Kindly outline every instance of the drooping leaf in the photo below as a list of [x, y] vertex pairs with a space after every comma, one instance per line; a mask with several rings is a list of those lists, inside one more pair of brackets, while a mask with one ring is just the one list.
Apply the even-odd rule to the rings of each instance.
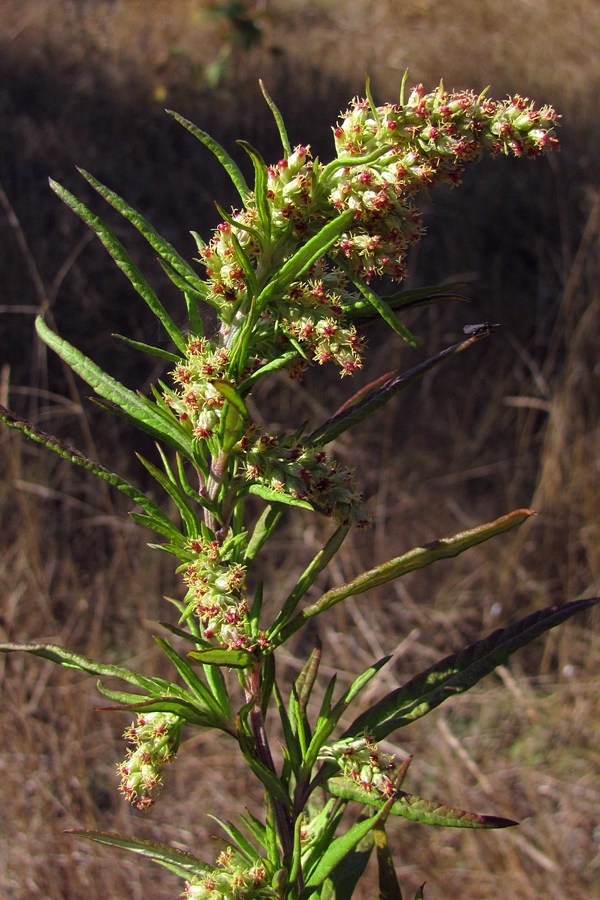
[[[468, 299], [462, 294], [466, 284], [460, 282], [426, 286], [420, 288], [405, 290], [385, 296], [385, 302], [392, 310], [405, 310], [438, 302], [458, 302], [469, 303]], [[353, 321], [360, 321], [361, 325], [376, 320], [377, 316], [372, 305], [366, 299], [354, 301], [351, 305], [344, 306], [344, 314]]]
[[44, 432], [4, 407], [0, 406], [0, 418], [10, 427], [20, 431], [29, 438], [72, 463], [90, 472], [114, 487], [144, 509], [146, 513], [145, 524], [159, 534], [176, 541], [180, 539], [180, 533], [160, 508], [143, 493], [126, 479], [111, 471], [97, 461], [90, 459], [80, 451], [63, 443], [59, 438]]
[[63, 666], [101, 677], [114, 677], [131, 684], [147, 692], [154, 697], [163, 695], [180, 696], [185, 699], [187, 695], [183, 689], [161, 678], [143, 676], [125, 667], [110, 664], [102, 663], [52, 644], [36, 643], [1, 643], [0, 652], [8, 653], [15, 652], [25, 652], [46, 659]]
[[491, 334], [491, 330], [484, 330], [449, 347], [432, 357], [428, 358], [406, 372], [396, 374], [383, 385], [368, 393], [364, 398], [339, 412], [305, 438], [305, 443], [310, 446], [324, 446], [352, 427], [365, 419], [388, 402], [399, 392], [415, 382], [433, 368], [449, 358], [467, 349], [479, 340]]
[[485, 638], [456, 653], [449, 655], [387, 695], [357, 718], [344, 733], [343, 737], [352, 737], [368, 733], [376, 741], [380, 741], [394, 731], [427, 714], [446, 700], [473, 687], [476, 683], [506, 661], [514, 652], [577, 613], [585, 610], [600, 602], [600, 598], [587, 598], [540, 610], [509, 626], [496, 630]]

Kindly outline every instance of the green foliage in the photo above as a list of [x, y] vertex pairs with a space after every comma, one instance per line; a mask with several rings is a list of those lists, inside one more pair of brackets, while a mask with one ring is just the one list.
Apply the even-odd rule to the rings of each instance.
[[[37, 333], [94, 391], [102, 404], [157, 440], [157, 459], [138, 458], [163, 494], [162, 506], [120, 476], [4, 409], [0, 413], [8, 425], [116, 487], [134, 502], [133, 519], [162, 538], [161, 548], [176, 556], [183, 583], [182, 597], [172, 601], [180, 617], [163, 625], [178, 641], [154, 638], [174, 669], [173, 681], [101, 663], [48, 644], [3, 644], [3, 653], [22, 651], [101, 678], [99, 692], [138, 717], [123, 735], [130, 745], [121, 767], [121, 792], [141, 810], [153, 805], [183, 737], [195, 728], [216, 728], [231, 738], [266, 794], [263, 817], [241, 811], [239, 824], [218, 820], [228, 843], [216, 864], [159, 843], [94, 831], [73, 831], [77, 835], [147, 857], [186, 880], [185, 897], [350, 898], [375, 847], [381, 898], [403, 898], [385, 828], [390, 815], [429, 825], [487, 829], [514, 826], [513, 820], [456, 809], [400, 790], [408, 765], [381, 751], [377, 743], [475, 684], [523, 646], [597, 601], [591, 598], [539, 611], [443, 659], [368, 707], [340, 734], [340, 721], [390, 657], [375, 661], [338, 695], [335, 677], [320, 685], [321, 646], [316, 645], [291, 687], [277, 679], [277, 651], [299, 628], [340, 602], [501, 535], [526, 521], [532, 512], [521, 508], [464, 532], [416, 547], [306, 601], [353, 526], [369, 523], [352, 474], [324, 449], [430, 371], [490, 336], [496, 326], [466, 327], [466, 337], [404, 372], [395, 371], [348, 398], [342, 408], [310, 432], [272, 433], [253, 421], [249, 396], [257, 382], [286, 367], [297, 377], [309, 363], [336, 363], [345, 377], [361, 367], [364, 345], [360, 329], [378, 317], [411, 346], [420, 345], [399, 317], [408, 307], [462, 299], [457, 285], [396, 292], [383, 299], [372, 286], [375, 276], [402, 282], [406, 253], [422, 232], [415, 200], [437, 181], [458, 183], [464, 165], [486, 151], [534, 156], [554, 147], [554, 112], [515, 97], [501, 103], [467, 92], [450, 94], [442, 86], [426, 96], [420, 86], [398, 104], [376, 105], [368, 87], [366, 100], [355, 100], [334, 131], [337, 156], [324, 165], [304, 147], [291, 148], [282, 116], [263, 86], [286, 158], [268, 166], [256, 149], [241, 141], [252, 163], [254, 183], [251, 188], [227, 151], [195, 125], [173, 112], [172, 116], [218, 158], [238, 191], [243, 209], [226, 213], [208, 244], [195, 234], [204, 276], [124, 200], [81, 169], [84, 179], [150, 243], [167, 275], [182, 294], [182, 306], [173, 318], [110, 229], [72, 194], [53, 182], [52, 188], [94, 232], [160, 324], [170, 342], [168, 350], [120, 336], [128, 347], [163, 360], [170, 370], [147, 396], [127, 388], [38, 320]], [[292, 515], [296, 506], [333, 522], [329, 537], [268, 621], [265, 617], [259, 563], [286, 510]], [[274, 706], [282, 736], [282, 766], [273, 763], [266, 717]], [[208, 338], [202, 323], [207, 309], [218, 315], [218, 331]], [[253, 526], [246, 505], [249, 494], [264, 503]], [[136, 690], [109, 687], [104, 680], [123, 682]], [[252, 598], [246, 593], [250, 574], [256, 585]], [[189, 321], [184, 329], [175, 324], [184, 313]], [[238, 15], [238, 6], [229, 4], [225, 14]]]

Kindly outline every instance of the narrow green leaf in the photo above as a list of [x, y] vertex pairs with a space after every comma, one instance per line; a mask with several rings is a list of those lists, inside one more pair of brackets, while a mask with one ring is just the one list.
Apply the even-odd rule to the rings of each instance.
[[100, 843], [139, 854], [168, 869], [183, 878], [188, 879], [194, 876], [200, 876], [213, 870], [214, 866], [209, 865], [199, 858], [187, 852], [176, 849], [166, 844], [155, 842], [150, 840], [128, 837], [118, 834], [76, 829], [67, 829], [65, 833], [70, 834]]
[[252, 752], [246, 751], [244, 747], [240, 744], [244, 757], [248, 765], [258, 779], [264, 785], [272, 800], [277, 801], [287, 810], [290, 810], [291, 803], [290, 798], [285, 789], [280, 779], [265, 765], [256, 758]]
[[305, 438], [307, 444], [313, 446], [322, 446], [330, 442], [350, 428], [362, 421], [388, 402], [399, 392], [415, 382], [433, 368], [447, 359], [471, 347], [474, 343], [490, 335], [492, 329], [479, 332], [449, 347], [432, 357], [425, 360], [409, 370], [395, 375], [381, 387], [371, 392], [359, 402], [345, 408]]
[[214, 388], [233, 406], [235, 407], [244, 421], [249, 420], [249, 412], [241, 397], [235, 388], [230, 382], [224, 380], [214, 379], [211, 383]]
[[[404, 310], [438, 302], [451, 301], [469, 303], [469, 301], [461, 292], [465, 287], [465, 283], [459, 282], [428, 286], [409, 290], [404, 290], [384, 297], [385, 301], [392, 310]], [[350, 305], [344, 306], [344, 314], [353, 321], [359, 321], [363, 324], [376, 320], [377, 316], [371, 303], [366, 300], [357, 300]]]
[[179, 274], [190, 287], [201, 293], [206, 293], [206, 285], [190, 265], [166, 239], [156, 232], [155, 228], [136, 210], [132, 207], [120, 196], [100, 182], [93, 176], [82, 168], [78, 168], [79, 172], [98, 193], [139, 231], [153, 249], [158, 253], [161, 258]]
[[298, 704], [293, 702], [293, 690], [292, 690], [289, 703], [290, 713], [286, 709], [277, 684], [274, 685], [277, 709], [280, 717], [284, 740], [283, 747], [291, 766], [292, 771], [297, 779], [302, 763], [303, 752], [305, 748], [304, 739], [304, 721], [295, 716], [299, 709]]
[[51, 179], [50, 186], [55, 193], [94, 231], [107, 251], [160, 322], [178, 349], [184, 354], [186, 347], [185, 338], [175, 324], [158, 298], [155, 292], [139, 269], [132, 261], [121, 243], [104, 224], [100, 218], [95, 215], [71, 193]]
[[305, 756], [306, 771], [310, 771], [314, 765], [326, 741], [332, 733], [344, 712], [359, 693], [377, 673], [392, 658], [388, 655], [371, 666], [355, 679], [332, 709], [329, 702], [331, 695], [325, 695], [319, 714], [317, 725], [313, 738]]
[[280, 267], [276, 276], [265, 287], [257, 299], [258, 312], [262, 312], [271, 301], [284, 295], [292, 282], [296, 281], [312, 264], [322, 257], [349, 226], [354, 218], [353, 210], [348, 210], [326, 224]]
[[[170, 713], [191, 724], [203, 727], [218, 728], [225, 731], [220, 719], [213, 714], [200, 711], [197, 707], [190, 703], [174, 697], [157, 697], [153, 698], [143, 698], [136, 701], [129, 700], [117, 706], [107, 707], [97, 707], [98, 711], [113, 712], [145, 713], [154, 712]], [[102, 693], [110, 697], [110, 692], [99, 686]]]
[[[218, 304], [211, 298], [207, 284], [201, 282], [203, 289], [199, 287], [194, 287], [172, 266], [164, 259], [159, 258], [158, 261], [162, 269], [172, 283], [188, 298], [193, 298], [196, 306], [200, 303], [205, 303], [214, 308], [218, 308]], [[191, 330], [195, 333], [202, 333], [202, 325], [197, 331], [198, 322], [195, 322]]]
[[317, 643], [300, 673], [295, 682], [295, 687], [298, 698], [298, 702], [302, 713], [306, 713], [307, 706], [311, 695], [318, 672], [321, 658], [321, 642], [317, 636]]
[[218, 142], [205, 132], [179, 114], [171, 110], [165, 110], [170, 115], [199, 140], [215, 155], [230, 177], [239, 194], [244, 204], [250, 194], [250, 190], [240, 169], [224, 148]]
[[367, 75], [365, 87], [366, 96], [369, 102], [370, 112], [377, 125], [378, 130], [381, 126], [380, 116], [371, 91], [370, 79]]
[[267, 506], [261, 514], [254, 528], [244, 555], [244, 562], [247, 566], [252, 561], [273, 532], [277, 525], [283, 512], [281, 505], [278, 502], [276, 506]]
[[[409, 820], [431, 825], [479, 829], [504, 828], [519, 824], [513, 820], [497, 816], [478, 814], [436, 803], [398, 790], [389, 809], [390, 814], [400, 816]], [[376, 794], [369, 794], [359, 786], [348, 780], [341, 778], [330, 778], [323, 785], [324, 789], [334, 796], [347, 801], [353, 801], [373, 807], [379, 807], [384, 803], [384, 799]]]
[[513, 511], [493, 521], [447, 538], [440, 539], [413, 549], [400, 556], [363, 573], [344, 585], [330, 589], [313, 604], [306, 607], [282, 629], [277, 639], [281, 644], [309, 618], [323, 612], [349, 596], [354, 596], [372, 588], [386, 583], [416, 569], [425, 567], [441, 559], [453, 557], [476, 545], [519, 525], [535, 513], [530, 510], [522, 510]]
[[242, 831], [229, 821], [222, 819], [215, 815], [209, 813], [209, 817], [219, 825], [227, 835], [232, 843], [249, 864], [255, 864], [260, 860], [261, 854], [259, 850], [252, 845], [245, 836]]
[[244, 149], [251, 159], [254, 169], [255, 176], [254, 197], [254, 203], [258, 214], [259, 220], [261, 226], [260, 231], [263, 240], [270, 240], [271, 228], [271, 213], [267, 195], [267, 182], [268, 178], [267, 167], [259, 152], [251, 145], [242, 139], [236, 142]]
[[36, 320], [36, 329], [40, 338], [70, 366], [98, 395], [121, 409], [127, 418], [139, 428], [168, 443], [178, 449], [188, 458], [192, 457], [191, 439], [171, 413], [170, 421], [160, 409], [148, 399], [130, 390], [106, 373], [91, 360], [74, 347], [50, 330], [40, 316]]
[[378, 742], [394, 731], [427, 714], [446, 700], [473, 687], [476, 683], [506, 661], [514, 652], [568, 619], [574, 614], [589, 608], [600, 602], [600, 598], [588, 598], [540, 610], [509, 626], [495, 631], [483, 639], [454, 654], [449, 655], [412, 679], [401, 687], [391, 692], [357, 718], [344, 733], [343, 737], [352, 737], [368, 733]]
[[232, 720], [232, 715], [229, 694], [225, 678], [221, 670], [218, 666], [206, 664], [203, 668], [205, 677], [226, 719]]
[[237, 668], [244, 669], [249, 667], [256, 662], [256, 657], [251, 653], [244, 650], [232, 650], [214, 647], [214, 649], [210, 649], [195, 651], [190, 651], [187, 655], [192, 659], [197, 660], [206, 665], [213, 665], [231, 668]]
[[274, 117], [282, 144], [282, 146], [285, 157], [289, 157], [292, 153], [291, 146], [281, 113], [269, 94], [262, 80], [259, 80], [259, 84], [264, 97]]

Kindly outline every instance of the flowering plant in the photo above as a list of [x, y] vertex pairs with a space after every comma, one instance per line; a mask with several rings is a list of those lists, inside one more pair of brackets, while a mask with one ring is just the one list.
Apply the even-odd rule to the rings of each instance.
[[[267, 166], [256, 149], [241, 141], [255, 172], [252, 188], [226, 150], [196, 126], [173, 112], [174, 117], [218, 157], [239, 193], [241, 209], [220, 212], [222, 220], [207, 244], [194, 232], [202, 275], [132, 207], [85, 171], [85, 179], [146, 238], [184, 299], [188, 323], [180, 329], [120, 242], [94, 214], [67, 190], [53, 182], [54, 191], [91, 227], [163, 327], [172, 345], [169, 349], [126, 339], [127, 345], [162, 359], [170, 374], [146, 396], [128, 389], [37, 319], [37, 334], [93, 388], [102, 403], [157, 439], [158, 458], [140, 460], [165, 493], [165, 509], [129, 481], [4, 409], [4, 421], [122, 491], [139, 507], [131, 516], [161, 538], [160, 547], [175, 557], [183, 585], [175, 622], [164, 626], [174, 639], [156, 638], [178, 676], [172, 681], [97, 662], [50, 644], [3, 644], [3, 652], [21, 650], [130, 686], [126, 691], [98, 682], [101, 693], [137, 717], [123, 735], [131, 746], [119, 768], [122, 795], [141, 810], [152, 808], [183, 738], [194, 728], [216, 728], [235, 740], [252, 773], [264, 787], [264, 815], [242, 814], [239, 823], [221, 821], [228, 844], [215, 862], [156, 842], [98, 832], [78, 831], [84, 837], [145, 855], [183, 877], [186, 898], [351, 897], [374, 846], [379, 864], [381, 896], [400, 896], [384, 825], [391, 814], [428, 824], [492, 829], [515, 824], [511, 820], [468, 812], [419, 798], [400, 789], [409, 764], [380, 749], [381, 741], [481, 679], [523, 645], [596, 601], [590, 598], [539, 611], [438, 662], [351, 719], [346, 711], [390, 657], [376, 661], [336, 697], [335, 678], [325, 686], [314, 714], [321, 650], [317, 645], [287, 693], [276, 677], [277, 651], [302, 625], [347, 598], [463, 551], [521, 524], [532, 512], [521, 508], [470, 530], [417, 547], [327, 590], [311, 603], [305, 599], [352, 529], [369, 525], [369, 516], [353, 473], [324, 448], [436, 366], [489, 336], [494, 325], [466, 326], [464, 338], [406, 372], [394, 372], [350, 398], [339, 411], [312, 430], [272, 431], [258, 422], [248, 403], [254, 385], [282, 368], [298, 379], [309, 363], [334, 363], [344, 378], [360, 369], [365, 351], [364, 326], [379, 316], [410, 345], [419, 343], [397, 315], [404, 309], [453, 297], [448, 286], [399, 291], [383, 298], [373, 287], [375, 277], [402, 282], [408, 249], [424, 233], [417, 204], [420, 193], [440, 182], [459, 184], [464, 165], [488, 153], [535, 157], [556, 147], [554, 110], [516, 96], [500, 102], [470, 92], [426, 91], [419, 84], [406, 97], [404, 81], [398, 102], [376, 106], [367, 84], [366, 99], [355, 99], [334, 128], [335, 157], [325, 164], [305, 146], [291, 147], [280, 112], [263, 88], [281, 137], [282, 159]], [[295, 506], [332, 519], [332, 533], [286, 597], [278, 597], [278, 585], [262, 585], [260, 563], [285, 510]], [[275, 707], [284, 759], [276, 766], [265, 715]], [[264, 591], [279, 601], [272, 621], [263, 614]], [[358, 810], [351, 825], [341, 818], [347, 807]], [[206, 326], [204, 310], [212, 310], [217, 327]], [[178, 523], [164, 510], [176, 508]]]

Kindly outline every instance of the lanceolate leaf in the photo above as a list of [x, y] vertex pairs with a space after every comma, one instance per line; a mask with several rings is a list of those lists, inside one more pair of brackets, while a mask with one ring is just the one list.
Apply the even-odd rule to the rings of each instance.
[[309, 618], [322, 612], [349, 596], [353, 596], [390, 581], [416, 569], [425, 567], [437, 561], [458, 555], [476, 544], [481, 543], [518, 525], [534, 514], [531, 510], [522, 509], [514, 511], [491, 522], [478, 526], [473, 529], [414, 548], [401, 556], [380, 565], [363, 573], [344, 585], [331, 589], [324, 594], [313, 604], [304, 608], [298, 615], [282, 628], [278, 636], [278, 643], [283, 642]]
[[70, 344], [51, 331], [40, 316], [36, 320], [36, 329], [41, 339], [53, 350], [100, 396], [114, 404], [138, 427], [178, 449], [188, 458], [193, 457], [191, 441], [173, 415], [170, 420], [157, 406], [145, 397], [130, 390], [106, 373], [95, 363]]
[[113, 235], [103, 222], [72, 194], [54, 181], [50, 179], [50, 186], [54, 191], [96, 234], [110, 255], [161, 323], [173, 342], [183, 354], [186, 349], [186, 340], [171, 318], [161, 303], [156, 294], [141, 272], [128, 255], [120, 241]]
[[531, 642], [545, 632], [569, 619], [574, 614], [589, 608], [599, 602], [600, 598], [588, 598], [540, 610], [505, 628], [499, 629], [483, 639], [456, 653], [449, 655], [412, 679], [403, 686], [391, 692], [357, 718], [344, 733], [343, 737], [352, 737], [368, 733], [376, 741], [380, 741], [394, 731], [427, 714], [446, 700], [473, 687], [476, 683], [506, 661], [515, 651]]
[[78, 171], [99, 194], [137, 229], [162, 259], [175, 269], [189, 285], [201, 294], [206, 293], [206, 284], [171, 244], [157, 232], [151, 224], [122, 198], [100, 182], [94, 176], [79, 167]]
[[148, 840], [129, 837], [117, 834], [100, 832], [88, 830], [68, 829], [66, 833], [139, 854], [168, 869], [183, 878], [188, 879], [194, 876], [200, 876], [213, 870], [214, 866], [208, 864], [189, 853], [174, 848], [169, 845]]
[[251, 192], [240, 169], [224, 148], [213, 138], [197, 126], [179, 114], [171, 110], [166, 110], [170, 115], [199, 140], [216, 156], [229, 175], [241, 198], [245, 202]]
[[279, 133], [282, 144], [283, 151], [286, 157], [290, 156], [292, 152], [291, 146], [281, 113], [269, 94], [262, 80], [259, 80], [260, 87], [264, 97], [274, 117]]
[[[395, 800], [388, 809], [390, 814], [425, 824], [453, 827], [485, 829], [510, 827], [519, 824], [513, 820], [497, 816], [477, 814], [433, 802], [398, 790]], [[373, 807], [381, 807], [385, 800], [376, 794], [368, 793], [348, 780], [340, 778], [330, 778], [323, 786], [330, 794], [346, 801], [354, 801]]]

